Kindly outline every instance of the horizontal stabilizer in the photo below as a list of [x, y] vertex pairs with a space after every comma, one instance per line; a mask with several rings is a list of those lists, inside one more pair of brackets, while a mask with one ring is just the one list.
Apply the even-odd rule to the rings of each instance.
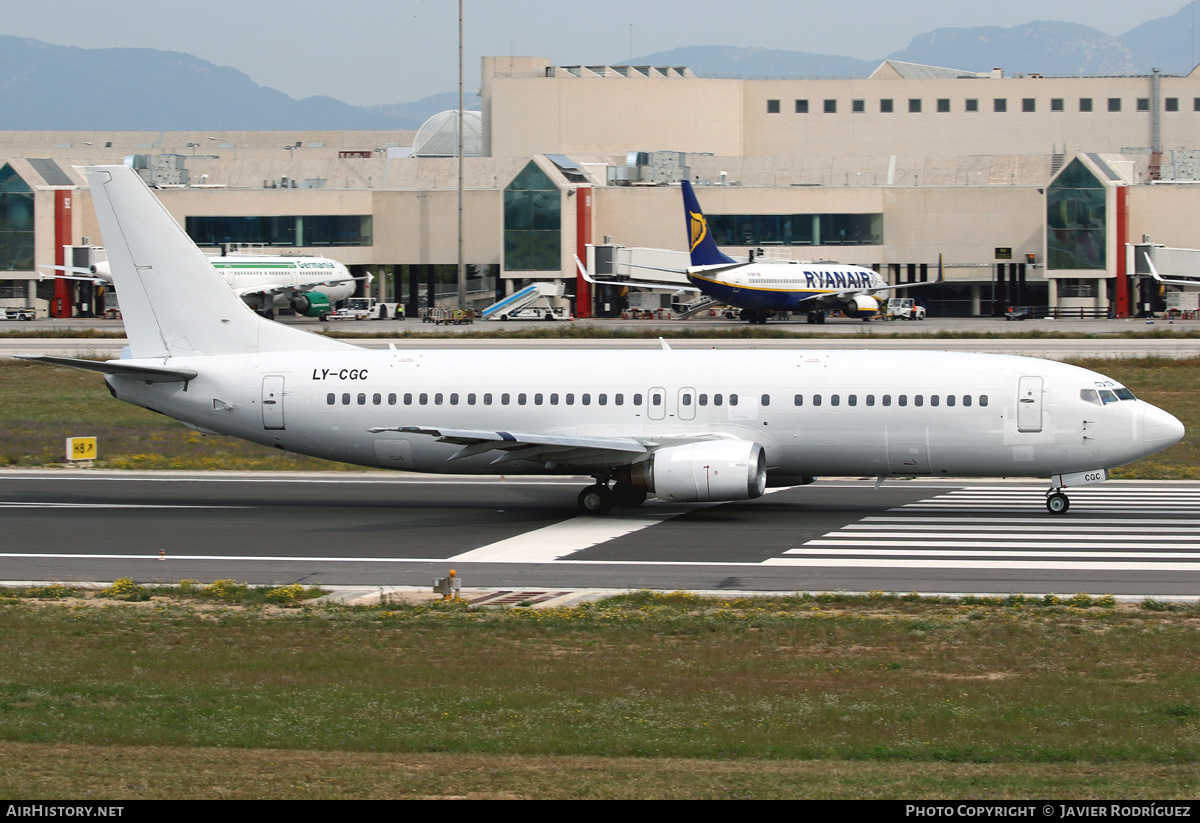
[[135, 377], [148, 382], [185, 382], [197, 377], [198, 373], [191, 369], [174, 368], [134, 364], [124, 361], [99, 361], [44, 355], [15, 355], [19, 359], [35, 361], [109, 374]]

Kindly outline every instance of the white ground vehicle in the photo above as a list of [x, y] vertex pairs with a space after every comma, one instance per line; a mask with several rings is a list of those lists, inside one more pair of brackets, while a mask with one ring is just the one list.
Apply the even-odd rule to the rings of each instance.
[[36, 314], [35, 310], [31, 308], [15, 307], [5, 307], [0, 309], [0, 319], [9, 320], [13, 320], [30, 321], [36, 319]]
[[353, 297], [347, 299], [345, 306], [329, 315], [329, 319], [353, 319], [357, 320], [368, 319], [394, 319], [398, 316], [402, 318], [404, 314], [404, 304], [381, 302], [373, 298], [365, 298]]
[[906, 320], [926, 320], [926, 311], [924, 307], [917, 304], [912, 297], [894, 297], [888, 299], [887, 307], [885, 316], [891, 320], [901, 319]]

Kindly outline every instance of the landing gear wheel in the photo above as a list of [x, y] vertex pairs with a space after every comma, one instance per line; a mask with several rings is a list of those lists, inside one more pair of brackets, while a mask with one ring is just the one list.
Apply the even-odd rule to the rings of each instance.
[[1063, 514], [1069, 509], [1069, 500], [1067, 496], [1060, 492], [1054, 492], [1047, 497], [1046, 504], [1047, 510], [1052, 514]]
[[602, 484], [595, 484], [584, 489], [578, 497], [578, 505], [583, 513], [591, 515], [604, 515], [610, 512], [615, 502], [613, 492], [606, 486]]
[[641, 506], [647, 498], [647, 492], [643, 489], [637, 488], [631, 484], [622, 482], [616, 482], [612, 489], [615, 506], [622, 508], [635, 508]]

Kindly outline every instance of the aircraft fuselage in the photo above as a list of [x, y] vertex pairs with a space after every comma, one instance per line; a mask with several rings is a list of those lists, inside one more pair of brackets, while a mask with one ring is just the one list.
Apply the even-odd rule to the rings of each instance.
[[[361, 465], [430, 472], [479, 473], [579, 473], [578, 467], [531, 459], [495, 465], [496, 451], [452, 460], [460, 448], [421, 433], [367, 431], [374, 427], [452, 428], [554, 433], [572, 436], [663, 438], [711, 433], [762, 445], [769, 473], [780, 475], [951, 476], [1041, 476], [1119, 466], [1178, 441], [1183, 429], [1173, 417], [1130, 395], [1104, 375], [1052, 361], [997, 355], [909, 352], [643, 351], [359, 351], [170, 357], [171, 367], [196, 369], [198, 376], [186, 383], [147, 383], [134, 377], [110, 375], [106, 378], [118, 398], [170, 415], [196, 427], [303, 454]], [[1083, 394], [1107, 391], [1114, 401], [1104, 404]]]

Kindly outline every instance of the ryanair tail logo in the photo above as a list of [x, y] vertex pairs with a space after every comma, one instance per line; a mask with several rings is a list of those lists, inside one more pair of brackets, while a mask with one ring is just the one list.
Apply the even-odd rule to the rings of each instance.
[[697, 247], [705, 238], [707, 234], [707, 223], [702, 213], [698, 212], [689, 212], [690, 222], [690, 251], [694, 251]]

